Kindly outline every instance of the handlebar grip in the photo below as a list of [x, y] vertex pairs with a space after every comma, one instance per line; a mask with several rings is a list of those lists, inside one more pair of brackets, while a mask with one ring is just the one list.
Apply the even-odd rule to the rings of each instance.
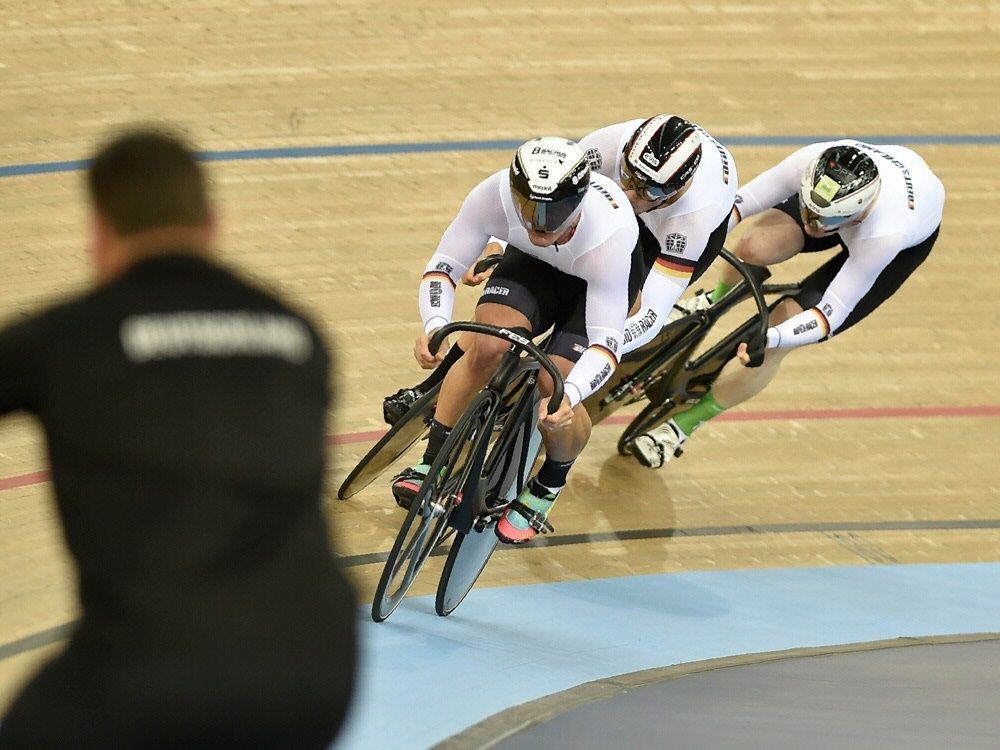
[[[726, 249], [722, 248], [719, 253], [725, 260], [737, 270], [748, 285], [757, 307], [760, 319], [754, 339], [756, 344], [757, 339], [763, 339], [766, 343], [766, 334], [768, 326], [768, 317], [769, 313], [762, 287], [764, 281], [771, 276], [770, 272], [766, 267], [752, 266], [745, 263]], [[761, 349], [761, 359], [763, 355], [763, 349]], [[750, 359], [754, 359], [752, 354]]]
[[477, 275], [481, 274], [498, 264], [503, 258], [503, 254], [492, 254], [483, 258], [477, 262], [473, 269], [474, 274]]
[[558, 410], [563, 400], [564, 394], [564, 383], [561, 373], [551, 360], [529, 339], [509, 329], [475, 322], [455, 322], [446, 325], [436, 331], [431, 337], [428, 344], [429, 351], [433, 354], [437, 352], [445, 338], [454, 332], [463, 331], [478, 333], [503, 339], [507, 341], [516, 348], [527, 353], [538, 362], [540, 366], [548, 372], [553, 381], [553, 393], [548, 405], [548, 413], [551, 414]]

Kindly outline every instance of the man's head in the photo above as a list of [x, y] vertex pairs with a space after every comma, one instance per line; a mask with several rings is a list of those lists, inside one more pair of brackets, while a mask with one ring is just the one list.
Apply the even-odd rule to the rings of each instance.
[[206, 252], [213, 238], [214, 224], [204, 173], [187, 146], [176, 136], [154, 129], [135, 129], [116, 137], [101, 148], [92, 160], [87, 171], [87, 182], [93, 213], [93, 259], [100, 282], [110, 280], [137, 260], [166, 251], [177, 250]]
[[579, 220], [582, 209], [582, 203], [590, 185], [590, 166], [585, 154], [575, 142], [564, 138], [547, 136], [533, 139], [519, 147], [510, 166], [509, 177], [511, 196], [520, 219], [534, 245], [541, 247], [567, 241]]
[[619, 173], [619, 181], [637, 214], [673, 203], [680, 199], [690, 186], [702, 156], [701, 139], [694, 125], [680, 117], [661, 114], [645, 120], [634, 132], [623, 149]]
[[845, 145], [837, 145], [824, 150], [809, 166], [802, 177], [799, 194], [800, 211], [805, 233], [811, 236], [818, 237], [838, 231], [849, 223], [856, 223], [864, 218], [877, 199], [880, 189], [880, 177], [878, 169], [872, 158], [856, 147]]

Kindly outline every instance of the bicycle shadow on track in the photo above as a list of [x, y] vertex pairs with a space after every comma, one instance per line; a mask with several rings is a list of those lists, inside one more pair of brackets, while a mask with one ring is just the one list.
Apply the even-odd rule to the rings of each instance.
[[594, 531], [610, 531], [644, 527], [673, 528], [676, 523], [676, 510], [665, 472], [642, 467], [635, 459], [612, 454], [602, 461], [596, 477], [583, 472], [571, 477], [568, 489], [572, 490], [574, 511], [578, 513], [593, 513]]

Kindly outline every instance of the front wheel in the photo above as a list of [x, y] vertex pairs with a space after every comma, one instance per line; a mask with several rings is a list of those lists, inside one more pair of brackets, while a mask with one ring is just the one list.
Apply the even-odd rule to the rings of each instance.
[[489, 392], [483, 392], [476, 397], [452, 431], [433, 463], [401, 526], [381, 574], [372, 605], [372, 617], [377, 623], [385, 620], [396, 608], [412, 584], [427, 558], [443, 536], [451, 510], [462, 501], [462, 495], [472, 489], [468, 480], [479, 464], [474, 458], [479, 451], [480, 438], [488, 440], [490, 435], [483, 435], [483, 427], [496, 398]]

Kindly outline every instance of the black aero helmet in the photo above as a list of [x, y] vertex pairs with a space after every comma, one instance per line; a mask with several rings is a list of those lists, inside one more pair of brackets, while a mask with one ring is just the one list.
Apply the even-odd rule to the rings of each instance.
[[550, 233], [565, 231], [578, 216], [582, 202], [590, 183], [590, 165], [583, 150], [574, 142], [564, 138], [546, 136], [532, 139], [519, 147], [512, 161], [509, 172], [511, 194], [521, 222], [527, 229]]
[[849, 218], [866, 210], [877, 196], [880, 186], [880, 177], [878, 169], [872, 158], [857, 147], [843, 144], [827, 148], [810, 164], [802, 178], [799, 195], [804, 222], [813, 224], [815, 228], [828, 230], [843, 223]]
[[646, 200], [660, 200], [672, 197], [690, 181], [700, 163], [702, 155], [701, 139], [695, 126], [683, 118], [661, 114], [646, 120], [637, 128], [623, 149], [620, 171], [622, 188], [634, 190]]

